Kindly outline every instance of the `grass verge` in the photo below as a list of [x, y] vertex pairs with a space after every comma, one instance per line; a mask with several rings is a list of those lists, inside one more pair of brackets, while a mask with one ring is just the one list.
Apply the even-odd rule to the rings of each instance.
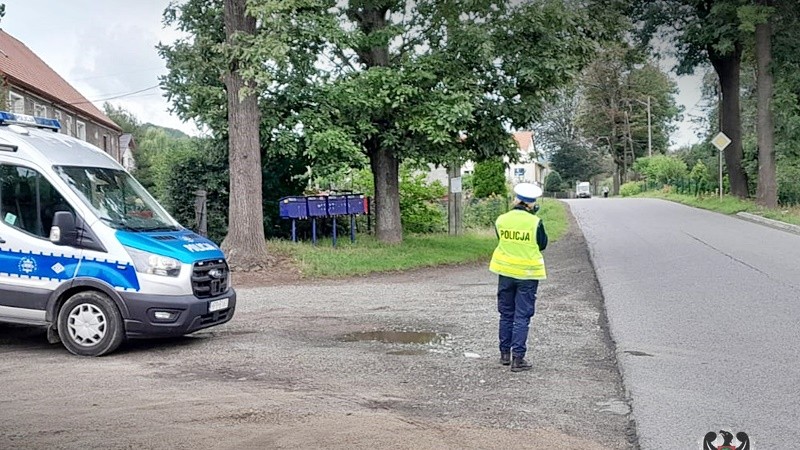
[[745, 212], [762, 216], [767, 218], [797, 225], [800, 225], [800, 207], [769, 209], [756, 205], [754, 201], [742, 199], [734, 196], [724, 196], [720, 198], [717, 196], [697, 196], [662, 192], [664, 191], [647, 191], [637, 196], [643, 197], [658, 198], [668, 200], [695, 207], [731, 215], [741, 212]]
[[[359, 235], [353, 245], [347, 236], [337, 241], [337, 248], [333, 248], [330, 238], [319, 240], [316, 248], [308, 242], [294, 242], [282, 240], [271, 240], [267, 242], [269, 251], [287, 256], [298, 266], [304, 277], [341, 277], [361, 275], [377, 272], [397, 271], [436, 266], [488, 261], [498, 241], [493, 230], [467, 232], [461, 236], [451, 236], [444, 234], [405, 235], [402, 245], [388, 245], [378, 242], [373, 236]], [[551, 242], [561, 238], [569, 226], [565, 205], [560, 201], [549, 199], [543, 199], [539, 215], [544, 221]]]

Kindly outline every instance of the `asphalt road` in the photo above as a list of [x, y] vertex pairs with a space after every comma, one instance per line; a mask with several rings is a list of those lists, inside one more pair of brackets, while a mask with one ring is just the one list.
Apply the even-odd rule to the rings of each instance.
[[702, 437], [709, 431], [744, 431], [750, 435], [752, 448], [759, 450], [790, 448], [796, 442], [800, 415], [800, 334], [797, 322], [800, 312], [800, 236], [720, 214], [653, 199], [607, 199], [573, 200], [569, 204], [585, 235], [603, 294], [612, 336], [616, 343], [624, 384], [632, 400], [633, 415], [642, 449], [699, 449]]

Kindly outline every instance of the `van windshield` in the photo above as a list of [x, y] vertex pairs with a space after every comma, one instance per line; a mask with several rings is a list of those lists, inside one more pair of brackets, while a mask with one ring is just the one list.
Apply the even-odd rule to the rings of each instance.
[[86, 205], [92, 209], [99, 219], [114, 228], [135, 231], [175, 231], [181, 228], [146, 191], [136, 180], [123, 170], [94, 167], [56, 166], [54, 169]]

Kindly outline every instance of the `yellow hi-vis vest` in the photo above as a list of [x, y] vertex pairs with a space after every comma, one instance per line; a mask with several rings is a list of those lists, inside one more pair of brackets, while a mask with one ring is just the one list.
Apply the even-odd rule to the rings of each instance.
[[544, 259], [537, 243], [536, 235], [540, 219], [535, 215], [523, 210], [512, 210], [498, 217], [495, 224], [499, 239], [498, 245], [494, 252], [490, 265], [490, 271], [497, 274], [517, 279], [530, 280], [546, 280], [546, 273]]

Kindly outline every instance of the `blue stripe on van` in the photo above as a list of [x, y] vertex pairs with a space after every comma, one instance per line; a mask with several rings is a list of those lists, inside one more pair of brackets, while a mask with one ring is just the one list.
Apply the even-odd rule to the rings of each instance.
[[73, 256], [50, 254], [35, 254], [31, 252], [21, 252], [10, 250], [0, 249], [0, 274], [25, 278], [45, 279], [58, 281], [62, 281], [77, 277], [87, 277], [101, 280], [116, 288], [127, 289], [138, 291], [140, 287], [135, 269], [131, 264], [83, 258]]

